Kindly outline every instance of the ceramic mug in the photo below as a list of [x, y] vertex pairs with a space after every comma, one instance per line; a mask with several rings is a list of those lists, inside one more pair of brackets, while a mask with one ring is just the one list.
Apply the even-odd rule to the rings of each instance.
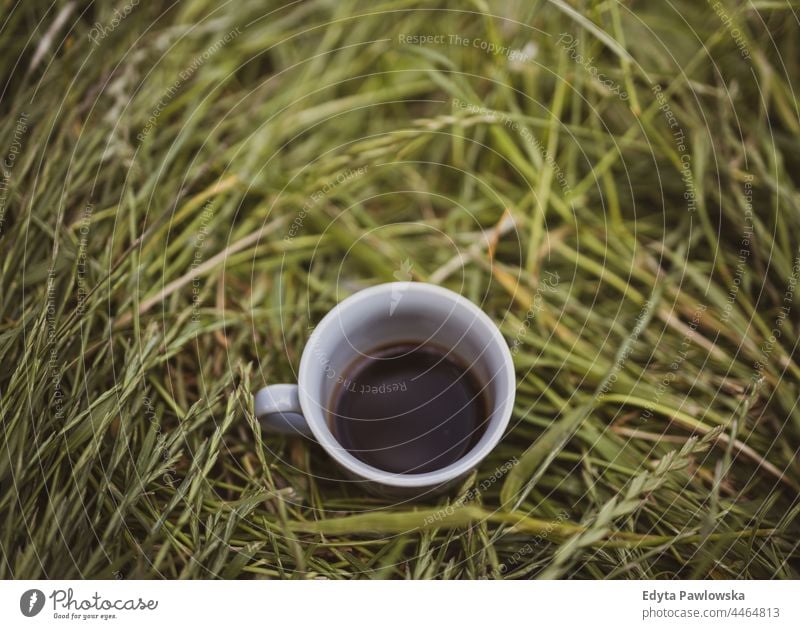
[[[302, 354], [296, 384], [274, 384], [264, 387], [254, 395], [255, 413], [267, 431], [305, 435], [313, 438], [352, 478], [364, 481], [369, 489], [385, 495], [405, 496], [442, 491], [462, 479], [486, 457], [502, 437], [510, 419], [515, 395], [515, 374], [510, 350], [496, 325], [478, 306], [456, 293], [435, 285], [415, 282], [393, 282], [364, 289], [346, 298], [330, 311], [314, 329]], [[338, 385], [345, 381], [350, 366], [362, 356], [369, 356], [372, 349], [394, 343], [406, 343], [410, 341], [422, 344], [428, 342], [447, 349], [473, 372], [490, 403], [486, 430], [478, 442], [462, 458], [443, 468], [423, 473], [393, 473], [372, 466], [360, 460], [339, 444], [331, 428], [329, 411]]]

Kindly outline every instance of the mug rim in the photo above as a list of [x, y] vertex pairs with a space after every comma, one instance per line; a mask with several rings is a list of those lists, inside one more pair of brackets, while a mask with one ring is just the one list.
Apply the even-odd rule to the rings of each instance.
[[[394, 487], [422, 487], [435, 486], [457, 478], [471, 470], [492, 451], [502, 437], [511, 417], [516, 390], [515, 372], [511, 352], [497, 325], [483, 310], [470, 300], [455, 292], [434, 284], [404, 281], [383, 283], [363, 289], [345, 298], [325, 315], [309, 337], [301, 357], [298, 375], [298, 392], [300, 405], [309, 428], [318, 442], [333, 459], [347, 470], [364, 479]], [[502, 355], [507, 384], [506, 389], [498, 395], [492, 413], [499, 413], [500, 418], [487, 439], [485, 434], [476, 446], [460, 459], [440, 469], [423, 473], [401, 473], [389, 472], [363, 462], [346, 450], [334, 436], [322, 411], [324, 404], [316, 404], [310, 393], [304, 385], [313, 368], [310, 349], [326, 333], [337, 316], [361, 302], [397, 288], [407, 291], [413, 291], [447, 299], [468, 310], [490, 331], [493, 343]]]

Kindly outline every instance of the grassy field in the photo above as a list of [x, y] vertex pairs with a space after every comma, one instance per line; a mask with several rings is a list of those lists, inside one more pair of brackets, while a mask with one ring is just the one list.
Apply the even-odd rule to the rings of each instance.
[[[800, 111], [800, 8], [795, 2], [661, 0], [423, 3], [410, 0], [271, 3], [3, 2], [0, 65], [0, 265], [0, 576], [6, 578], [800, 578], [800, 350]], [[360, 288], [406, 276], [447, 286], [480, 304], [502, 329], [514, 354], [519, 390], [509, 433], [460, 489], [434, 501], [397, 503], [372, 497], [344, 476], [313, 441], [264, 434], [253, 416], [252, 392], [267, 383], [294, 381], [302, 349], [315, 323], [342, 298]]]

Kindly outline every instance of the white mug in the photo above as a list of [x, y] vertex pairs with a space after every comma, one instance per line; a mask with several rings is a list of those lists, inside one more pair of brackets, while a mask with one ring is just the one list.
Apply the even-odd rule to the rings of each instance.
[[[458, 482], [484, 459], [501, 439], [510, 419], [515, 395], [515, 374], [510, 350], [496, 325], [478, 306], [456, 293], [435, 285], [415, 282], [393, 282], [364, 289], [346, 298], [329, 312], [315, 328], [302, 354], [297, 384], [275, 384], [264, 387], [255, 394], [255, 413], [268, 431], [312, 436], [336, 462], [353, 478], [364, 481], [367, 488], [380, 494], [400, 497], [442, 491]], [[336, 440], [330, 424], [330, 409], [338, 384], [344, 382], [352, 363], [380, 346], [411, 341], [420, 344], [430, 343], [450, 351], [455, 359], [468, 366], [480, 384], [489, 409], [485, 430], [478, 442], [461, 458], [446, 467], [423, 473], [394, 473], [374, 467], [358, 459]]]

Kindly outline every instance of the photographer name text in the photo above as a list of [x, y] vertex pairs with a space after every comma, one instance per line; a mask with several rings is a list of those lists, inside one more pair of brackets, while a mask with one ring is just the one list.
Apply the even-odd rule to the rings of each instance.
[[704, 590], [695, 592], [683, 590], [677, 592], [673, 592], [652, 590], [643, 590], [643, 600], [658, 603], [666, 601], [742, 601], [746, 599], [744, 593], [733, 590], [722, 592], [715, 592]]

